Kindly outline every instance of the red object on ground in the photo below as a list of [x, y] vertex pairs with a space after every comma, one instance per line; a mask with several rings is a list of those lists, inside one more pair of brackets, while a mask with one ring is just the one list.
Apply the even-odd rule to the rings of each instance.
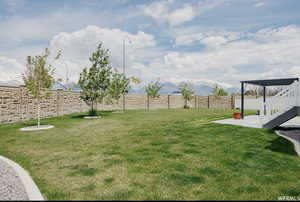
[[241, 119], [241, 113], [239, 112], [235, 112], [233, 115], [234, 119]]

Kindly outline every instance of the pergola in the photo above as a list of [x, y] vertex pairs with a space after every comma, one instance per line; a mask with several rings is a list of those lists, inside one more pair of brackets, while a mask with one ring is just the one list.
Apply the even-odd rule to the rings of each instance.
[[[253, 80], [241, 81], [241, 117], [243, 120], [244, 116], [244, 84], [251, 84], [261, 86], [263, 87], [263, 101], [265, 104], [266, 98], [266, 87], [269, 86], [280, 86], [289, 85], [293, 83], [295, 81], [299, 81], [299, 79], [297, 78], [286, 78], [282, 79], [277, 79], [259, 80]], [[264, 114], [265, 112], [266, 108], [265, 110], [264, 108]]]

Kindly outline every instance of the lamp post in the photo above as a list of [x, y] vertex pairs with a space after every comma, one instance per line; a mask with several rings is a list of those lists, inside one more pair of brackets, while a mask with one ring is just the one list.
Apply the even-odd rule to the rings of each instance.
[[[131, 40], [127, 37], [129, 36], [127, 36], [123, 38], [123, 73], [125, 77], [125, 39], [127, 38], [129, 43], [131, 43]], [[123, 92], [123, 111], [125, 111], [125, 92]]]
[[69, 80], [69, 70], [68, 66], [64, 60], [62, 60], [63, 65], [64, 64], [66, 71], [66, 84], [68, 84]]

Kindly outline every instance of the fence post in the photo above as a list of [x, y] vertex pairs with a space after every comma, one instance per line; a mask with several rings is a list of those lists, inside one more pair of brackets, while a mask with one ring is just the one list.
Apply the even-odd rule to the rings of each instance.
[[60, 106], [60, 93], [61, 89], [57, 89], [56, 92], [57, 96], [56, 97], [56, 112], [58, 117], [60, 113], [59, 112], [60, 108], [59, 104]]
[[123, 97], [123, 111], [127, 110], [126, 109], [126, 97], [124, 92]]
[[208, 94], [208, 110], [210, 107], [210, 99]]
[[79, 99], [80, 106], [79, 104], [80, 112], [81, 114], [82, 112], [82, 101], [79, 95], [78, 99]]
[[150, 103], [149, 99], [149, 95], [147, 93], [147, 107], [148, 111], [150, 108], [150, 104], [149, 101]]
[[170, 109], [170, 95], [168, 95], [168, 109]]
[[82, 104], [80, 99], [79, 101], [80, 105], [79, 106], [80, 111], [79, 109], [80, 113], [82, 112]]
[[23, 115], [23, 106], [22, 108], [23, 104], [23, 89], [21, 85], [19, 87], [20, 92], [19, 90], [20, 102], [19, 104], [20, 108], [19, 106], [20, 111], [19, 112], [21, 115], [21, 117], [19, 117], [21, 120], [22, 122], [24, 120]]
[[234, 103], [235, 105], [234, 100], [234, 95], [231, 95], [231, 109], [234, 109]]
[[195, 94], [194, 98], [195, 96], [195, 100], [193, 101], [195, 101], [194, 104], [195, 104], [194, 108], [197, 109], [197, 96]]

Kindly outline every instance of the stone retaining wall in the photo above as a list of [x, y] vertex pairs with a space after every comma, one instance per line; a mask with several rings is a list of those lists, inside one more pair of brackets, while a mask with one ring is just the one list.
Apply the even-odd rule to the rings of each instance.
[[[0, 123], [10, 123], [28, 120], [36, 118], [37, 110], [37, 100], [33, 99], [32, 96], [28, 95], [26, 88], [17, 86], [0, 86]], [[80, 93], [60, 90], [52, 90], [50, 93], [50, 97], [41, 100], [41, 116], [42, 118], [59, 116], [72, 113], [88, 111], [89, 107], [80, 98]], [[167, 109], [182, 108], [184, 104], [184, 101], [181, 95], [162, 95], [158, 98], [152, 99], [144, 94], [129, 94], [125, 96], [125, 109]], [[224, 109], [234, 109], [234, 100], [232, 96], [224, 96], [220, 97], [208, 96], [196, 96], [187, 104], [192, 108], [201, 108]], [[123, 105], [123, 97], [118, 101], [120, 102], [111, 105], [97, 104], [97, 108], [100, 110], [109, 110], [122, 109]]]

